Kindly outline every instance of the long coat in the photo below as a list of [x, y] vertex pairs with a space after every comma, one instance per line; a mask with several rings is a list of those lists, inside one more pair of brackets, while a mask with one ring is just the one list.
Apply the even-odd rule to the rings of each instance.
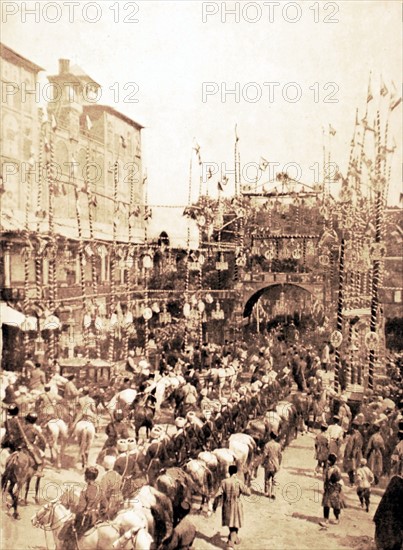
[[367, 450], [368, 465], [376, 477], [378, 478], [382, 475], [383, 467], [383, 454], [385, 451], [385, 446], [384, 441], [382, 437], [379, 433], [374, 433], [369, 440]]
[[218, 496], [222, 495], [222, 525], [232, 528], [238, 528], [242, 527], [243, 521], [243, 506], [240, 498], [242, 494], [247, 496], [251, 495], [250, 491], [235, 474], [228, 478], [222, 481], [221, 486], [217, 495]]

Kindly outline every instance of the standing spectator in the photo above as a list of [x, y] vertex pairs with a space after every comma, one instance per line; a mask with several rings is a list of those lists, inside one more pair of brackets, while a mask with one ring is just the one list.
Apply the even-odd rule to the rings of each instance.
[[321, 362], [322, 368], [325, 372], [329, 372], [328, 371], [330, 360], [330, 349], [329, 344], [330, 343], [326, 342], [322, 350], [321, 358]]
[[324, 521], [319, 523], [323, 527], [328, 527], [329, 523], [330, 508], [332, 508], [335, 516], [335, 524], [339, 523], [340, 512], [343, 505], [342, 494], [341, 474], [340, 470], [336, 464], [337, 458], [336, 454], [331, 453], [328, 458], [328, 459], [325, 471], [324, 482], [324, 492], [322, 502], [324, 517]]
[[374, 476], [371, 470], [367, 465], [366, 459], [361, 459], [360, 466], [357, 470], [356, 479], [357, 477], [357, 494], [359, 498], [362, 509], [365, 501], [366, 512], [369, 512], [371, 486], [374, 481]]
[[216, 510], [220, 498], [222, 498], [222, 525], [229, 527], [228, 547], [233, 547], [234, 544], [239, 544], [240, 540], [238, 534], [239, 530], [242, 526], [243, 522], [243, 510], [242, 503], [240, 499], [241, 495], [245, 495], [250, 496], [250, 491], [241, 481], [237, 476], [237, 465], [233, 465], [229, 466], [229, 477], [222, 481], [220, 488], [216, 496], [213, 509]]
[[329, 441], [326, 432], [328, 427], [326, 423], [322, 423], [320, 427], [321, 432], [316, 436], [315, 441], [315, 458], [317, 461], [317, 465], [315, 469], [315, 473], [320, 473], [321, 468], [323, 473], [324, 473], [329, 454]]
[[369, 467], [373, 473], [375, 481], [374, 480], [375, 485], [378, 485], [383, 469], [383, 455], [385, 451], [385, 444], [383, 439], [380, 433], [380, 425], [377, 420], [373, 426], [374, 433], [373, 434], [368, 441], [367, 454], [368, 463]]
[[273, 494], [274, 478], [280, 467], [282, 459], [281, 445], [278, 443], [276, 433], [271, 432], [269, 441], [264, 447], [262, 464], [265, 474], [265, 496], [271, 499], [275, 500], [275, 495]]
[[394, 449], [392, 453], [391, 460], [391, 465], [392, 463], [391, 470], [393, 475], [403, 476], [403, 429], [399, 429], [398, 434], [399, 442]]
[[340, 419], [338, 415], [333, 416], [333, 424], [329, 426], [327, 432], [329, 439], [329, 452], [335, 454], [338, 459], [339, 456], [340, 448], [343, 440], [344, 432], [340, 424]]
[[355, 472], [362, 459], [362, 454], [363, 440], [362, 436], [358, 430], [358, 424], [353, 421], [351, 431], [347, 437], [344, 454], [344, 468], [347, 473], [349, 477], [349, 481], [351, 486], [353, 486], [355, 481]]

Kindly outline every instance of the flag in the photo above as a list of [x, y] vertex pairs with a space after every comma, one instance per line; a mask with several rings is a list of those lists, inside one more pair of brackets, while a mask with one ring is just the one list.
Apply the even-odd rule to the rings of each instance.
[[391, 112], [392, 111], [402, 102], [402, 97], [397, 98], [399, 99], [394, 98], [393, 97], [389, 107]]
[[53, 131], [55, 131], [57, 127], [57, 123], [56, 119], [54, 115], [52, 115], [51, 118], [51, 127]]
[[385, 84], [381, 76], [381, 81], [380, 94], [383, 98], [384, 97], [388, 94], [388, 89]]
[[235, 126], [235, 141], [237, 142], [239, 141], [239, 137], [237, 133], [237, 123]]
[[228, 179], [230, 179], [225, 175], [223, 175], [221, 181], [218, 182], [217, 186], [219, 191], [223, 191], [224, 186], [228, 183]]
[[269, 162], [265, 159], [262, 156], [260, 159], [259, 168], [262, 172], [265, 171], [269, 164]]
[[207, 178], [208, 180], [211, 179], [213, 175], [211, 167], [210, 169], [209, 167], [208, 172]]
[[369, 103], [373, 98], [372, 90], [371, 85], [371, 74], [370, 74], [368, 86], [367, 99], [367, 103]]
[[357, 107], [356, 112], [355, 125], [358, 126], [359, 124], [358, 113], [358, 109]]
[[89, 116], [87, 114], [85, 119], [86, 121], [86, 125], [87, 131], [90, 131], [91, 130], [93, 125], [91, 120]]
[[329, 134], [333, 136], [336, 134], [336, 130], [330, 125], [332, 124], [329, 124]]
[[123, 138], [125, 137], [121, 135], [120, 138], [122, 148], [126, 149], [125, 148], [127, 147], [125, 138]]
[[202, 163], [200, 152], [200, 146], [196, 143], [193, 149], [195, 150], [198, 160], [198, 162], [201, 167]]

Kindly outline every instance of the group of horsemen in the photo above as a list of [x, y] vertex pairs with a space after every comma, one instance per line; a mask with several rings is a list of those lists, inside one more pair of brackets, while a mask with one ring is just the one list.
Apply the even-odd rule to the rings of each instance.
[[[74, 523], [63, 532], [64, 538], [73, 527], [77, 537], [101, 519], [111, 519], [121, 506], [125, 498], [132, 496], [141, 486], [149, 482], [153, 475], [153, 467], [159, 468], [172, 464], [181, 466], [190, 458], [196, 457], [201, 450], [211, 450], [225, 446], [231, 433], [244, 431], [251, 419], [274, 409], [276, 402], [288, 394], [294, 381], [300, 386], [292, 369], [284, 368], [277, 377], [269, 377], [271, 369], [263, 359], [264, 354], [260, 353], [260, 358], [253, 373], [251, 382], [240, 387], [227, 398], [214, 399], [205, 387], [190, 393], [196, 397], [184, 405], [176, 401], [176, 407], [183, 415], [175, 418], [176, 433], [168, 439], [167, 431], [156, 425], [151, 431], [149, 440], [142, 448], [130, 434], [132, 426], [126, 410], [116, 409], [105, 429], [107, 439], [96, 462], [106, 470], [100, 480], [97, 466], [85, 469], [86, 488], [81, 493]], [[32, 456], [40, 476], [44, 463], [44, 453], [47, 442], [42, 427], [58, 414], [58, 407], [66, 408], [70, 416], [70, 434], [79, 420], [86, 420], [97, 424], [99, 416], [96, 401], [91, 397], [88, 387], [79, 391], [74, 384], [74, 376], [69, 376], [64, 388], [63, 398], [52, 392], [50, 386], [45, 385], [43, 392], [39, 393], [33, 410], [21, 418], [18, 405], [12, 403], [8, 408], [5, 426], [6, 432], [1, 445], [12, 452], [23, 449]], [[306, 421], [312, 420], [297, 407], [292, 422], [284, 425], [276, 435], [284, 447]], [[321, 376], [313, 376], [303, 390], [317, 403], [323, 394]], [[140, 387], [136, 402], [139, 407], [155, 408], [155, 400], [146, 383]], [[196, 387], [199, 379], [191, 369], [186, 371], [185, 382], [187, 386]], [[351, 424], [347, 404], [343, 401], [338, 413]], [[182, 400], [188, 394], [182, 391]]]

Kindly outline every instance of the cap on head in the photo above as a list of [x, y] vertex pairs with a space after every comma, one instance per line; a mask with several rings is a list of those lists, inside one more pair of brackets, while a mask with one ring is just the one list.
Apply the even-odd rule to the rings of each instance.
[[89, 480], [95, 481], [97, 479], [98, 475], [99, 472], [97, 468], [93, 466], [86, 468], [85, 473], [85, 478]]
[[228, 473], [229, 471], [229, 475], [233, 475], [237, 473], [238, 469], [236, 465], [230, 465], [229, 468]]
[[360, 462], [361, 467], [362, 466], [365, 466], [367, 464], [367, 460], [364, 458], [362, 458]]
[[175, 420], [175, 426], [178, 428], [182, 428], [184, 427], [186, 423], [186, 419], [182, 417], [177, 417]]
[[19, 408], [16, 403], [11, 403], [8, 408], [8, 412], [10, 416], [17, 416], [19, 412]]
[[126, 439], [121, 439], [117, 441], [117, 448], [118, 452], [126, 452], [128, 449], [128, 444]]
[[25, 419], [28, 423], [33, 424], [37, 421], [38, 417], [36, 413], [34, 412], [29, 412], [25, 417]]
[[112, 470], [116, 461], [116, 457], [112, 455], [106, 455], [104, 458], [103, 462], [103, 466], [105, 470], [109, 471]]

